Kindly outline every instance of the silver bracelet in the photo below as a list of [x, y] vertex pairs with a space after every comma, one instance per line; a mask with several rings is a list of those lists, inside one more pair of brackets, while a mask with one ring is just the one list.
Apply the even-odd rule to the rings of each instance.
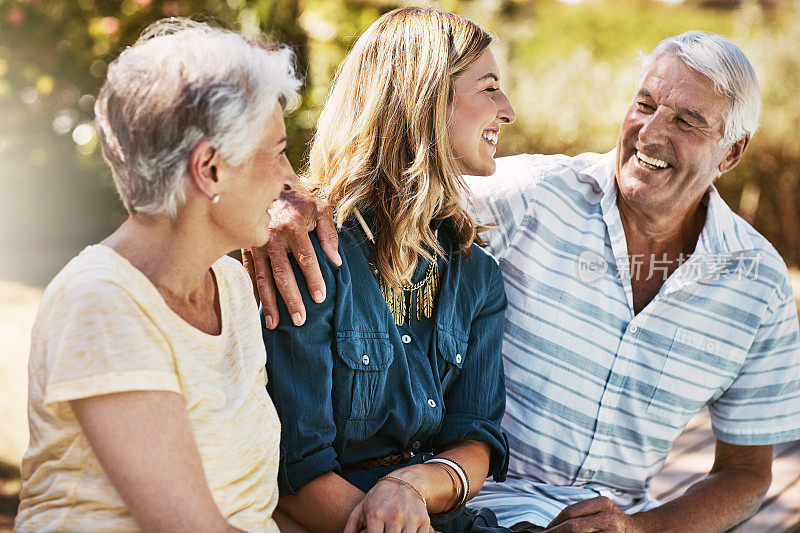
[[463, 491], [459, 501], [449, 512], [455, 511], [464, 505], [467, 501], [469, 497], [469, 479], [463, 467], [455, 461], [451, 459], [442, 457], [435, 457], [425, 462], [427, 463], [439, 463], [448, 466], [454, 470], [460, 479]]
[[453, 492], [455, 495], [455, 501], [445, 510], [439, 513], [435, 513], [438, 515], [446, 515], [454, 511], [458, 506], [461, 500], [461, 491], [462, 487], [460, 485], [461, 482], [456, 482], [456, 476], [451, 472], [451, 468], [440, 463], [436, 462], [434, 465], [446, 472], [448, 476], [451, 480], [453, 488]]

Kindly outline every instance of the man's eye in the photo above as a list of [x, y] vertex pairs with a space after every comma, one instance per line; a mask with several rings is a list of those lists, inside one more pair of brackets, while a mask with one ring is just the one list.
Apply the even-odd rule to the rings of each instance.
[[497, 87], [489, 87], [484, 90], [487, 92], [494, 92], [499, 90], [499, 88]]
[[637, 102], [637, 105], [640, 110], [647, 111], [651, 111], [655, 108], [653, 106], [647, 103], [643, 102]]
[[692, 124], [685, 120], [681, 118], [680, 117], [677, 121], [680, 127], [685, 128], [691, 128], [692, 126]]

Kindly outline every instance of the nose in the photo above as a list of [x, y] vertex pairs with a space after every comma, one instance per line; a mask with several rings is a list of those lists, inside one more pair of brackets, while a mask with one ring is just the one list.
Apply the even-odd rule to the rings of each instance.
[[298, 186], [298, 179], [296, 174], [291, 165], [287, 161], [287, 170], [284, 175], [283, 191], [287, 192], [296, 189]]
[[666, 111], [662, 108], [658, 108], [655, 112], [650, 115], [645, 117], [644, 122], [639, 131], [639, 140], [646, 144], [657, 144], [663, 141], [667, 133], [667, 129], [669, 122], [669, 118]]
[[498, 106], [498, 111], [497, 115], [500, 121], [507, 124], [513, 123], [516, 119], [516, 115], [508, 97], [501, 91], [497, 91], [500, 93], [498, 102], [496, 102]]

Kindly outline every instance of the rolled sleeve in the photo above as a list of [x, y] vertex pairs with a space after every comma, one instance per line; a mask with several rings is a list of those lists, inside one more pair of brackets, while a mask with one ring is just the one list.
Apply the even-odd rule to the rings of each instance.
[[[300, 488], [320, 475], [331, 471], [340, 472], [340, 467], [333, 444], [337, 432], [334, 419], [331, 394], [333, 359], [333, 318], [337, 295], [337, 268], [325, 258], [316, 238], [312, 236], [317, 255], [321, 260], [320, 266], [327, 289], [326, 301], [318, 304], [311, 299], [307, 286], [301, 283], [300, 289], [304, 304], [310, 311], [305, 323], [298, 327], [293, 325], [284, 301], [278, 296], [279, 325], [275, 330], [261, 329], [267, 353], [268, 389], [281, 420], [281, 455], [278, 480], [281, 494], [296, 494]], [[296, 261], [292, 257], [291, 264], [297, 279], [302, 279], [302, 274]]]
[[471, 324], [466, 356], [459, 378], [445, 395], [446, 412], [444, 416], [441, 430], [436, 440], [436, 446], [441, 447], [464, 440], [475, 440], [489, 444], [491, 451], [489, 473], [497, 481], [505, 481], [508, 464], [508, 445], [506, 437], [500, 427], [505, 408], [505, 383], [501, 352], [504, 313], [507, 303], [502, 277], [496, 264], [491, 260], [491, 275], [486, 300]]

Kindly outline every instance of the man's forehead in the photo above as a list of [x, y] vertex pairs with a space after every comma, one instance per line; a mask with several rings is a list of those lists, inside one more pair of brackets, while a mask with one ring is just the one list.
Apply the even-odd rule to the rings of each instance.
[[663, 100], [665, 104], [678, 107], [683, 110], [690, 111], [690, 115], [701, 114], [708, 118], [716, 114], [721, 118], [729, 103], [729, 97], [717, 89], [711, 79], [688, 66], [678, 57], [673, 54], [668, 54], [656, 60], [642, 76], [636, 90], [636, 96], [644, 96], [657, 100]]

